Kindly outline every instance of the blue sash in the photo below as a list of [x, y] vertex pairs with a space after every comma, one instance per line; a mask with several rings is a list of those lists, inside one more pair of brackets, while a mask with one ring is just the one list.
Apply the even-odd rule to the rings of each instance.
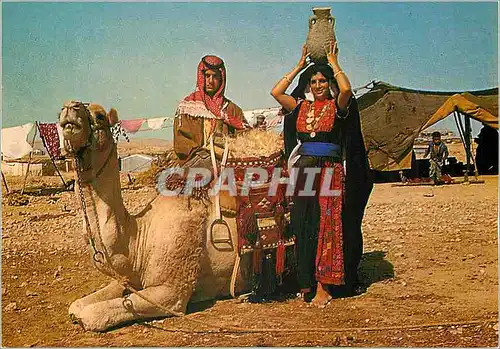
[[317, 156], [323, 156], [340, 158], [340, 146], [336, 144], [331, 143], [317, 142], [303, 142], [298, 150], [298, 155]]

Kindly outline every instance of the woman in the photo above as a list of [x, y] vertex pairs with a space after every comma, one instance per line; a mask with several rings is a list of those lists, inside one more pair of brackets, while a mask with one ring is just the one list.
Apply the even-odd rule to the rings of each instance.
[[[286, 155], [289, 159], [289, 164], [298, 170], [293, 209], [291, 215], [291, 225], [297, 240], [298, 274], [299, 283], [304, 299], [319, 307], [324, 307], [332, 298], [327, 286], [332, 285], [336, 286], [345, 285], [351, 294], [361, 294], [364, 290], [357, 279], [357, 270], [362, 254], [361, 224], [364, 211], [372, 186], [366, 153], [361, 133], [357, 104], [352, 92], [349, 79], [339, 66], [337, 43], [332, 43], [326, 50], [329, 65], [321, 64], [311, 65], [301, 74], [298, 85], [290, 95], [284, 93], [295, 77], [305, 68], [308, 55], [306, 47], [302, 48], [302, 55], [296, 67], [282, 78], [272, 89], [271, 94], [289, 114], [285, 116], [284, 129]], [[307, 190], [308, 184], [312, 182], [313, 196], [303, 196], [300, 190]], [[311, 171], [305, 168], [316, 168], [316, 175]], [[308, 179], [311, 175], [315, 180]]]

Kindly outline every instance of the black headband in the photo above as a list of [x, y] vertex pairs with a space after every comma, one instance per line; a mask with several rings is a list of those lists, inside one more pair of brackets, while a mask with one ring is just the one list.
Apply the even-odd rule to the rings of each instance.
[[221, 63], [217, 65], [213, 65], [207, 62], [205, 58], [207, 57], [203, 57], [202, 60], [202, 61], [208, 69], [215, 70], [217, 70], [221, 68], [224, 68], [224, 62], [221, 62]]

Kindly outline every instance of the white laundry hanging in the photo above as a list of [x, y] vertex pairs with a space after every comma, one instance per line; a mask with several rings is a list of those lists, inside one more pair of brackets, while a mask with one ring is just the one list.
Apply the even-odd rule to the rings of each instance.
[[158, 130], [162, 128], [164, 121], [168, 118], [166, 117], [160, 117], [162, 118], [157, 118], [147, 119], [147, 124], [150, 129], [154, 130]]
[[22, 157], [28, 154], [32, 151], [32, 147], [28, 141], [28, 136], [34, 128], [34, 123], [28, 123], [23, 125], [14, 127], [7, 128], [3, 128], [1, 133], [2, 137], [1, 142], [2, 147], [1, 151], [4, 158], [9, 159], [17, 159]]

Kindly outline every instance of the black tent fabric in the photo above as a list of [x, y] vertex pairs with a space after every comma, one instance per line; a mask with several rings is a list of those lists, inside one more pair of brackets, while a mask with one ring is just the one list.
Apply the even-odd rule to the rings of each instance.
[[[403, 88], [379, 81], [380, 82], [372, 82], [368, 92], [362, 95], [358, 99], [363, 136], [368, 155], [371, 169], [382, 171], [389, 171], [407, 169], [411, 168], [411, 153], [414, 141], [418, 136], [423, 127], [440, 107], [452, 96], [463, 91], [444, 92], [438, 91], [426, 91]], [[488, 108], [498, 117], [498, 105], [491, 107], [491, 101], [498, 98], [498, 88], [469, 92], [480, 100], [488, 100]]]

